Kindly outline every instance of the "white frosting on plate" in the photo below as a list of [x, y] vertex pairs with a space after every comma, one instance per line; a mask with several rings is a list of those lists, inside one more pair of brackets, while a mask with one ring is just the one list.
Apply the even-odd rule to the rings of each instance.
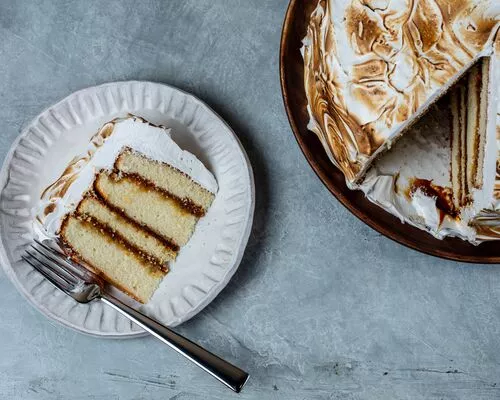
[[81, 154], [76, 156], [58, 180], [43, 193], [37, 215], [37, 220], [41, 225], [42, 232], [51, 237], [56, 237], [64, 216], [75, 209], [84, 194], [90, 187], [97, 172], [104, 169], [111, 170], [118, 155], [123, 148], [127, 147], [144, 154], [150, 159], [167, 163], [188, 175], [196, 182], [212, 193], [216, 193], [218, 189], [216, 179], [208, 169], [192, 154], [183, 150], [172, 140], [169, 129], [151, 124], [139, 117], [131, 116], [126, 118], [118, 119], [105, 124], [91, 140], [86, 150]]

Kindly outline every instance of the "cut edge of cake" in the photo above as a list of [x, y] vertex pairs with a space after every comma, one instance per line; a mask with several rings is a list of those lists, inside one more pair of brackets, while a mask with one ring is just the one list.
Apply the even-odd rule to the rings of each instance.
[[452, 116], [451, 153], [452, 157], [450, 171], [453, 195], [453, 205], [458, 210], [465, 210], [462, 214], [469, 214], [468, 218], [489, 205], [493, 190], [495, 175], [496, 153], [495, 139], [496, 133], [496, 104], [497, 92], [495, 83], [495, 66], [494, 57], [483, 57], [469, 69], [466, 77], [454, 87], [451, 93], [451, 101], [450, 105]]
[[[167, 268], [159, 268], [157, 264], [151, 263], [148, 258], [142, 256], [137, 252], [130, 248], [128, 243], [112, 231], [107, 229], [92, 218], [73, 213], [67, 215], [61, 226], [61, 238], [64, 244], [64, 248], [72, 258], [83, 261], [85, 265], [103, 278], [108, 282], [141, 303], [146, 303], [150, 298], [167, 272]], [[101, 256], [106, 253], [106, 257]]]
[[185, 173], [166, 163], [150, 159], [143, 154], [126, 146], [119, 154], [114, 165], [115, 170], [122, 174], [141, 180], [144, 184], [156, 189], [162, 191], [168, 196], [178, 201], [180, 205], [187, 209], [192, 213], [199, 216], [204, 216], [216, 196], [212, 193], [204, 188]]
[[93, 190], [107, 203], [121, 211], [126, 217], [153, 232], [167, 242], [179, 247], [184, 246], [190, 238], [194, 230], [199, 217], [191, 212], [174, 199], [160, 191], [131, 176], [123, 175], [115, 172], [101, 171], [97, 175], [93, 185]]
[[[497, 75], [500, 71], [496, 52], [491, 56], [480, 60], [434, 107], [433, 116], [437, 121], [421, 119], [417, 132], [408, 132], [396, 145], [396, 153], [387, 153], [371, 169], [361, 188], [369, 200], [400, 219], [430, 233], [439, 239], [449, 236], [456, 236], [475, 244], [488, 240], [500, 239], [500, 152], [496, 153], [500, 147], [500, 107], [497, 121], [495, 117], [500, 84]], [[484, 154], [467, 159], [467, 141], [474, 137], [474, 129], [482, 136], [481, 140], [485, 150]], [[467, 130], [467, 112], [487, 122], [480, 127], [471, 125]], [[483, 179], [476, 181], [469, 191], [467, 185], [467, 176], [480, 173]], [[483, 81], [479, 88], [469, 83], [480, 76], [484, 70], [489, 79]], [[476, 94], [470, 102], [477, 102], [477, 107], [467, 108], [468, 91], [470, 86]], [[429, 137], [439, 138], [430, 142], [422, 138], [422, 132]], [[393, 157], [401, 152], [411, 159]], [[498, 120], [497, 140], [494, 134]], [[477, 167], [471, 168], [474, 160], [478, 163]], [[405, 148], [409, 148], [414, 151], [409, 154]], [[483, 101], [489, 97], [488, 105]], [[495, 170], [497, 175], [495, 188]]]
[[92, 218], [104, 225], [122, 237], [126, 237], [128, 243], [139, 251], [143, 253], [154, 263], [160, 266], [164, 266], [169, 262], [175, 260], [179, 247], [163, 240], [136, 222], [128, 218], [122, 213], [120, 209], [113, 208], [94, 193], [89, 191], [81, 200], [76, 209], [76, 213], [85, 216]]

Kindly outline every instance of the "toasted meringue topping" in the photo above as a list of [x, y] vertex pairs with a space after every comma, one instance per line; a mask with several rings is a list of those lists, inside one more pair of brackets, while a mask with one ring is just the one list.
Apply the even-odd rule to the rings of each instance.
[[499, 9], [494, 0], [419, 0], [320, 0], [311, 17], [303, 48], [305, 71], [305, 86], [310, 117], [309, 128], [317, 134], [332, 161], [342, 170], [349, 185], [354, 188], [375, 157], [386, 148], [432, 103], [479, 57], [491, 52], [492, 38], [499, 25]]

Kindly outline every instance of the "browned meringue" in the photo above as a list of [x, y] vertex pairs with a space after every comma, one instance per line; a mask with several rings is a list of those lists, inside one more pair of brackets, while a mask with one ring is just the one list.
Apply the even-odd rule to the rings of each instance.
[[423, 112], [442, 94], [446, 91], [475, 60], [491, 51], [492, 38], [499, 26], [499, 13], [494, 6], [495, 0], [397, 0], [320, 0], [311, 17], [303, 49], [305, 73], [305, 86], [310, 117], [309, 128], [317, 134], [330, 158], [343, 172], [350, 187], [355, 187], [375, 157], [386, 148]]

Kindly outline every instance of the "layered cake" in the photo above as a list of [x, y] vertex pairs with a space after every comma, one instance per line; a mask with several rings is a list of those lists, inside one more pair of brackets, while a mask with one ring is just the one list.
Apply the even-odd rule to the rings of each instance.
[[[495, 166], [497, 151], [495, 133], [496, 125], [494, 115], [496, 111], [490, 108], [485, 110], [479, 99], [481, 93], [475, 85], [488, 82], [479, 78], [486, 68], [491, 68], [491, 59], [482, 59], [441, 99], [431, 107], [428, 113], [408, 130], [406, 134], [386, 153], [374, 162], [359, 187], [369, 199], [403, 221], [428, 231], [438, 238], [449, 236], [457, 236], [472, 242], [477, 242], [477, 231], [472, 225], [478, 213], [485, 208], [490, 208], [494, 201]], [[492, 117], [479, 119], [487, 122], [486, 126], [478, 123], [476, 118], [481, 112]], [[482, 144], [483, 152], [475, 151], [475, 145], [482, 140], [486, 143]], [[475, 107], [469, 107], [476, 112], [467, 112], [467, 103], [475, 103]], [[482, 90], [487, 91], [488, 85], [484, 85]], [[478, 162], [478, 157], [482, 157], [483, 162]]]
[[364, 176], [368, 168], [383, 151], [389, 149], [397, 138], [458, 80], [461, 75], [481, 57], [491, 53], [493, 36], [498, 29], [498, 4], [493, 0], [457, 0], [453, 1], [435, 0], [404, 1], [342, 0], [320, 0], [311, 17], [303, 48], [305, 71], [305, 84], [310, 120], [309, 128], [317, 134], [331, 160], [344, 174], [349, 187], [354, 187]]
[[148, 301], [169, 269], [169, 265], [190, 239], [200, 218], [206, 214], [215, 197], [217, 185], [213, 176], [194, 155], [181, 150], [171, 138], [167, 129], [153, 125], [140, 118], [132, 116], [128, 118], [114, 120], [104, 125], [92, 139], [86, 152], [72, 161], [57, 180], [42, 193], [42, 209], [38, 217], [47, 235], [59, 237], [69, 255], [100, 274], [109, 282], [142, 303]]
[[480, 227], [479, 216], [493, 224], [492, 210], [495, 206], [495, 182], [497, 153], [496, 124], [499, 62], [494, 47], [498, 38], [499, 14], [498, 5], [488, 1], [419, 1], [408, 3], [357, 1], [322, 1], [312, 14], [307, 35], [304, 41], [305, 84], [310, 118], [309, 128], [318, 136], [331, 160], [344, 174], [349, 188], [362, 190], [370, 200], [406, 222], [428, 231], [437, 237], [458, 236], [475, 243], [485, 239], [485, 228]]

